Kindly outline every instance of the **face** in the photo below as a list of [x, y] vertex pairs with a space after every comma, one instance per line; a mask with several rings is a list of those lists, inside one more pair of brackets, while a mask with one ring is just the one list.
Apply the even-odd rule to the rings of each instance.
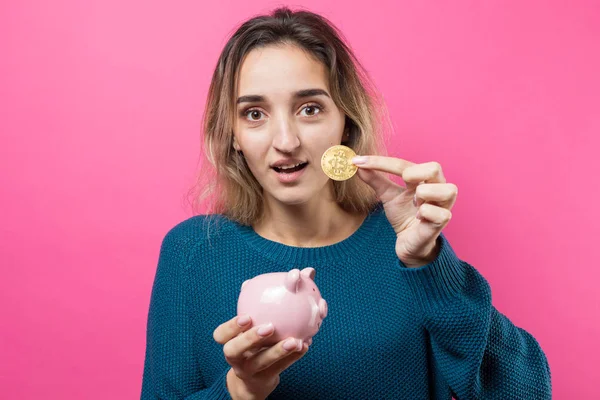
[[336, 105], [330, 96], [326, 67], [296, 46], [271, 46], [253, 50], [247, 54], [240, 68], [234, 129], [234, 149], [242, 151], [251, 171], [261, 185], [267, 201], [275, 200], [287, 204], [301, 204], [323, 196], [331, 196], [333, 187], [331, 181], [322, 171], [320, 165], [321, 156], [327, 148], [341, 143], [348, 136], [344, 136], [345, 115]]

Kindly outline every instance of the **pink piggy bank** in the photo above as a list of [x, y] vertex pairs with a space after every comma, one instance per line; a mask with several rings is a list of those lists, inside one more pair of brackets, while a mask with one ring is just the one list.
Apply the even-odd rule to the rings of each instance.
[[271, 322], [274, 326], [274, 333], [263, 341], [264, 346], [271, 346], [289, 337], [293, 337], [312, 345], [312, 338], [318, 331], [322, 321], [327, 315], [328, 309], [326, 301], [322, 298], [319, 290], [314, 282], [315, 272], [314, 268], [309, 267], [302, 270], [293, 269], [288, 272], [279, 272], [262, 274], [243, 282], [238, 300], [237, 309], [238, 316], [244, 314], [251, 316], [253, 327]]

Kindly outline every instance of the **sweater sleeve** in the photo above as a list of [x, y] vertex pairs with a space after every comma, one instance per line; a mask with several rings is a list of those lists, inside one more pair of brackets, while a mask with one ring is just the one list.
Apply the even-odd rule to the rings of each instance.
[[458, 259], [443, 233], [438, 237], [440, 251], [436, 259], [427, 265], [415, 268], [408, 268], [400, 261], [400, 272], [406, 279], [422, 313], [423, 324], [430, 336], [431, 349], [435, 364], [435, 370], [440, 372], [455, 398], [459, 400], [484, 399], [501, 399], [540, 400], [551, 399], [551, 373], [547, 358], [535, 338], [525, 330], [516, 326], [493, 306], [490, 285], [472, 265]]
[[149, 310], [147, 319], [145, 360], [142, 381], [141, 400], [161, 400], [174, 399], [197, 400], [205, 399], [218, 400], [231, 399], [226, 386], [226, 370], [210, 387], [206, 387], [197, 360], [197, 345], [194, 338], [193, 326], [188, 313], [184, 274], [189, 256], [189, 247], [187, 241], [172, 230], [164, 237], [161, 245], [159, 258], [151, 293]]

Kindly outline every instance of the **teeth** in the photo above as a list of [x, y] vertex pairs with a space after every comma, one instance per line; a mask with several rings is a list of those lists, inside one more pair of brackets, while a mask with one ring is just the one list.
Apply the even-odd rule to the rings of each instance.
[[277, 168], [284, 169], [289, 169], [294, 168], [304, 163], [297, 163], [299, 164], [288, 166], [280, 166]]

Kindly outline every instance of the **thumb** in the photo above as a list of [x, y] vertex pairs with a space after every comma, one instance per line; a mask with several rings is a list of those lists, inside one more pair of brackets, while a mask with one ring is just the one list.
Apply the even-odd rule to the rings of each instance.
[[374, 189], [377, 196], [384, 203], [392, 199], [405, 189], [391, 180], [381, 172], [368, 169], [363, 169], [359, 167], [357, 174], [361, 180], [362, 180]]

